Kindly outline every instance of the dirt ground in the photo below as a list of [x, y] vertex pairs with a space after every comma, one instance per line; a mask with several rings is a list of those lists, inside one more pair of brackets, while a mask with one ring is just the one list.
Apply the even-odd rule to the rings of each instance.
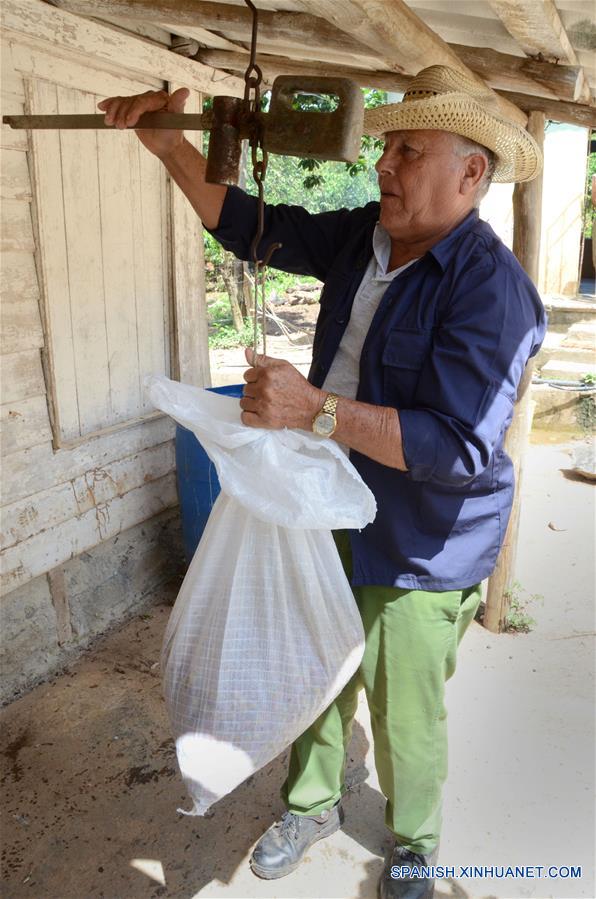
[[[387, 843], [382, 800], [374, 772], [369, 722], [365, 704], [361, 704], [349, 759], [350, 791], [345, 799], [346, 823], [342, 831], [312, 848], [302, 866], [288, 878], [270, 883], [256, 879], [246, 865], [252, 845], [283, 809], [278, 794], [284, 775], [285, 753], [216, 806], [212, 818], [181, 817], [175, 808], [189, 804], [177, 772], [162, 699], [158, 669], [159, 647], [176, 587], [170, 585], [147, 613], [115, 631], [53, 682], [42, 685], [4, 710], [2, 717], [2, 779], [4, 795], [2, 896], [8, 899], [152, 899], [156, 897], [276, 897], [280, 899], [373, 899]], [[528, 609], [537, 624], [530, 634], [494, 636], [474, 622], [462, 645], [456, 675], [448, 687], [451, 758], [439, 863], [450, 866], [531, 865], [582, 866], [582, 879], [540, 879], [452, 878], [437, 882], [436, 899], [511, 899], [515, 897], [594, 897], [594, 797], [593, 650], [594, 620], [594, 485], [565, 474], [572, 464], [565, 445], [534, 445], [530, 449], [526, 469], [517, 576], [521, 595], [542, 594]]]
[[[312, 357], [312, 345], [317, 317], [320, 309], [318, 301], [319, 291], [309, 292], [316, 302], [294, 304], [280, 301], [288, 299], [288, 294], [270, 306], [277, 320], [269, 319], [266, 337], [266, 351], [269, 356], [286, 359], [291, 362], [306, 376], [309, 370]], [[210, 363], [213, 386], [217, 386], [242, 383], [242, 376], [247, 367], [243, 348], [210, 349]]]

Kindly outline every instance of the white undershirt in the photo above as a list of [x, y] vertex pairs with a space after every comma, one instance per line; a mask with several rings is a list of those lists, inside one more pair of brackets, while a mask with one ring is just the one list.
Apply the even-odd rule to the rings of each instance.
[[373, 254], [354, 298], [350, 319], [322, 388], [324, 390], [352, 399], [356, 398], [359, 381], [359, 365], [363, 345], [376, 311], [389, 283], [397, 276], [417, 260], [413, 260], [387, 273], [391, 250], [391, 239], [383, 226], [377, 223], [373, 235]]

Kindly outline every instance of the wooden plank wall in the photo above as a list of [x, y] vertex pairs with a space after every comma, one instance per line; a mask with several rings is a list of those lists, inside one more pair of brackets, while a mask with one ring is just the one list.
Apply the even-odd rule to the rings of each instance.
[[[53, 381], [55, 433], [59, 446], [121, 421], [128, 421], [150, 410], [141, 386], [147, 373], [170, 373], [171, 290], [169, 273], [168, 200], [165, 168], [141, 146], [134, 133], [83, 131], [32, 131], [33, 193], [37, 202], [41, 265], [44, 284], [51, 376]], [[96, 93], [70, 88], [35, 79], [27, 79], [26, 92], [32, 112], [93, 113], [101, 96]], [[122, 78], [121, 94], [134, 94], [138, 86]], [[102, 79], [98, 74], [96, 91]]]
[[[27, 133], [2, 126], [0, 142], [2, 239], [0, 243], [2, 336], [0, 346], [2, 445], [2, 473], [0, 551], [2, 574], [0, 593], [4, 594], [105, 540], [177, 503], [174, 469], [173, 424], [161, 415], [106, 431], [73, 447], [54, 450], [43, 363], [45, 354], [42, 291], [36, 234], [36, 210], [32, 208], [32, 162]], [[0, 102], [2, 115], [25, 113], [25, 81], [35, 67], [49, 81], [72, 88], [65, 63], [21, 46], [18, 41], [4, 39], [2, 47], [2, 84]], [[93, 87], [93, 71], [88, 72], [89, 87], [100, 93], [106, 83], [106, 93], [117, 84], [117, 76], [105, 74]]]

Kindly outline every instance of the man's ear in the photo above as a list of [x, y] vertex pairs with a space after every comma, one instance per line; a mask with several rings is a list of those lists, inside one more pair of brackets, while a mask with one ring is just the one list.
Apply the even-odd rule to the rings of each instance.
[[465, 157], [464, 162], [464, 169], [460, 183], [460, 194], [467, 195], [476, 191], [488, 167], [488, 162], [485, 156], [481, 153], [472, 153]]

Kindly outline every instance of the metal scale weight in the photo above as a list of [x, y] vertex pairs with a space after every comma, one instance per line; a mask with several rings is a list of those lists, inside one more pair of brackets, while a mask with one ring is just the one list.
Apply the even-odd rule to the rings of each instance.
[[[250, 60], [244, 76], [245, 88], [244, 97], [214, 96], [212, 110], [201, 114], [147, 113], [141, 116], [134, 129], [206, 130], [210, 131], [206, 177], [207, 182], [231, 185], [238, 183], [242, 144], [246, 138], [251, 149], [253, 176], [258, 188], [259, 205], [258, 224], [252, 244], [252, 255], [255, 271], [254, 349], [257, 350], [257, 309], [259, 292], [262, 321], [263, 349], [265, 353], [265, 315], [264, 270], [272, 254], [280, 245], [274, 243], [259, 255], [258, 249], [264, 229], [264, 202], [263, 185], [269, 152], [312, 159], [354, 162], [359, 156], [363, 122], [363, 96], [358, 84], [346, 78], [280, 76], [273, 82], [268, 112], [262, 112], [260, 90], [263, 75], [256, 61], [258, 12], [251, 0], [245, 0], [253, 15]], [[112, 129], [105, 124], [103, 114], [89, 115], [47, 115], [3, 116], [3, 122], [17, 129]], [[295, 95], [304, 94], [334, 96], [337, 100], [337, 107], [333, 112], [304, 111], [293, 109]]]

